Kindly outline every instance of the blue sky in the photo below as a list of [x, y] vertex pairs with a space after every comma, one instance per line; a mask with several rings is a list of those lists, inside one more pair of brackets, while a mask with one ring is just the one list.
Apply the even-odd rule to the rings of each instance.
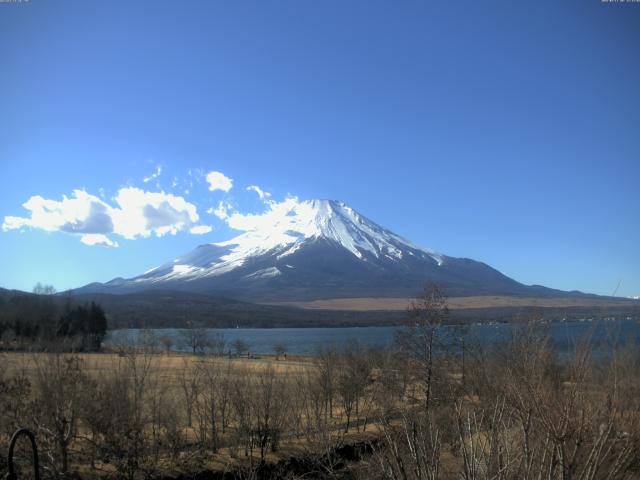
[[[226, 239], [235, 234], [221, 218], [206, 212], [225, 201], [237, 212], [259, 212], [266, 208], [256, 193], [245, 188], [256, 184], [279, 202], [287, 196], [339, 199], [394, 232], [442, 253], [479, 259], [524, 283], [610, 294], [622, 279], [618, 295], [640, 295], [640, 27], [640, 4], [584, 0], [517, 2], [248, 1], [106, 2], [34, 0], [0, 4], [0, 223], [0, 286], [30, 290], [38, 280], [61, 289], [138, 274], [203, 243]], [[76, 203], [122, 216], [114, 224], [84, 225], [74, 234], [64, 220], [63, 195], [72, 200], [77, 189], [84, 198]], [[212, 189], [205, 175], [214, 170], [233, 180], [232, 189]], [[131, 223], [129, 216], [154, 211], [156, 227]], [[28, 203], [47, 218], [34, 221], [22, 204]], [[159, 177], [143, 182], [161, 168]]]

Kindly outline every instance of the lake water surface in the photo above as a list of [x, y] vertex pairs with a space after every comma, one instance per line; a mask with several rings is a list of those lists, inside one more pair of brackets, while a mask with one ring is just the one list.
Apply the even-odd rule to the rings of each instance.
[[[259, 328], [208, 329], [210, 336], [220, 334], [225, 338], [227, 351], [235, 340], [241, 339], [249, 345], [252, 354], [271, 354], [274, 350], [274, 345], [281, 343], [285, 345], [288, 352], [294, 354], [312, 354], [323, 348], [335, 347], [341, 349], [356, 342], [362, 346], [372, 346], [383, 347], [391, 344], [395, 338], [395, 333], [399, 327], [353, 327], [349, 328], [275, 328], [271, 329]], [[543, 326], [560, 352], [567, 352], [573, 347], [578, 339], [590, 332], [595, 348], [606, 348], [613, 340], [624, 342], [631, 338], [637, 341], [640, 337], [640, 325], [633, 320], [604, 321], [578, 321], [551, 323]], [[510, 324], [482, 324], [469, 326], [464, 334], [467, 342], [478, 342], [486, 345], [503, 341], [511, 337], [515, 329], [524, 327]], [[136, 329], [112, 330], [106, 340], [106, 345], [140, 345], [144, 338], [144, 330]], [[156, 329], [151, 331], [156, 339], [165, 336], [173, 338], [172, 350], [188, 351], [189, 347], [185, 343], [182, 329]], [[441, 327], [443, 336], [449, 338], [451, 342], [458, 342], [461, 334], [456, 328], [445, 326]]]

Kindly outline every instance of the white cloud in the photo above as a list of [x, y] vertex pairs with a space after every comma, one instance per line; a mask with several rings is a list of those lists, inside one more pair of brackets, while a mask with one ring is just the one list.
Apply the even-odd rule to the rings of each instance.
[[22, 205], [26, 210], [30, 210], [30, 217], [22, 217], [6, 216], [2, 227], [4, 231], [25, 227], [37, 228], [51, 232], [59, 230], [71, 233], [96, 233], [101, 234], [110, 233], [113, 229], [113, 223], [110, 213], [111, 207], [97, 197], [89, 194], [83, 190], [74, 190], [71, 199], [64, 195], [61, 201], [46, 199], [38, 195], [32, 197]]
[[87, 245], [91, 246], [100, 245], [110, 247], [118, 247], [118, 243], [111, 240], [106, 235], [100, 234], [85, 234], [81, 236], [81, 242]]
[[260, 200], [264, 200], [270, 198], [272, 194], [263, 190], [259, 187], [255, 185], [250, 186], [245, 189], [248, 191], [253, 191], [257, 193], [260, 199]]
[[209, 190], [212, 191], [220, 190], [226, 192], [230, 191], [233, 184], [233, 180], [222, 173], [215, 171], [211, 171], [206, 175], [206, 179], [209, 184]]
[[206, 234], [211, 232], [214, 229], [210, 226], [204, 225], [197, 225], [199, 226], [195, 226], [190, 229], [190, 233], [200, 235]]
[[130, 239], [154, 235], [160, 237], [167, 234], [175, 234], [181, 231], [188, 231], [195, 234], [203, 234], [208, 227], [197, 224], [199, 217], [196, 206], [179, 196], [162, 192], [149, 192], [133, 187], [126, 187], [119, 190], [115, 199], [116, 206], [111, 206], [99, 198], [82, 190], [74, 190], [71, 197], [63, 196], [61, 201], [46, 199], [38, 195], [32, 197], [22, 205], [31, 214], [27, 217], [6, 216], [2, 225], [4, 231], [25, 228], [35, 228], [50, 232], [61, 231], [73, 234], [81, 235], [81, 241], [87, 245], [103, 245], [115, 247], [119, 245], [106, 235], [114, 234]]
[[134, 187], [121, 188], [115, 200], [119, 207], [113, 210], [112, 215], [114, 222], [114, 233], [129, 239], [140, 237], [147, 237], [153, 234], [159, 237], [169, 233], [174, 235], [179, 231], [191, 228], [199, 219], [195, 205], [187, 201], [182, 197], [162, 192], [147, 192]]
[[[117, 237], [131, 240], [153, 236], [161, 237], [169, 234], [174, 235], [181, 231], [196, 235], [206, 235], [214, 230], [212, 226], [201, 224], [196, 204], [192, 203], [184, 194], [164, 193], [156, 182], [148, 183], [162, 174], [162, 167], [158, 165], [154, 173], [144, 179], [148, 189], [153, 183], [158, 187], [155, 192], [132, 186], [121, 187], [111, 199], [107, 199], [104, 189], [99, 189], [100, 196], [93, 195], [82, 189], [74, 190], [70, 196], [63, 195], [61, 200], [46, 199], [39, 195], [32, 196], [22, 206], [28, 211], [26, 216], [5, 216], [1, 226], [4, 231], [32, 228], [52, 232], [60, 231], [76, 235], [84, 245], [118, 247]], [[242, 213], [236, 210], [228, 200], [219, 201], [217, 205], [208, 209], [208, 213], [223, 221], [232, 229], [248, 231], [272, 227], [273, 223], [301, 204], [296, 197], [288, 197], [280, 203], [271, 199], [271, 193], [256, 185], [249, 185], [245, 191], [255, 192], [266, 207], [266, 211], [260, 214]], [[188, 178], [171, 177], [171, 186], [180, 188], [186, 194], [194, 192], [193, 187], [202, 178], [206, 178], [210, 191], [231, 191], [234, 180], [217, 171], [211, 171], [205, 175], [204, 169], [188, 170]]]
[[231, 204], [221, 200], [216, 207], [212, 207], [207, 210], [207, 213], [214, 215], [225, 222], [230, 228], [241, 231], [268, 230], [272, 229], [274, 224], [280, 222], [282, 218], [286, 218], [288, 213], [298, 208], [301, 208], [301, 204], [297, 197], [290, 196], [280, 202], [268, 199], [263, 200], [267, 207], [266, 211], [259, 213], [249, 213], [245, 214], [235, 210]]
[[159, 165], [156, 167], [156, 171], [149, 176], [148, 177], [144, 177], [143, 180], [144, 183], [147, 183], [152, 180], [159, 177], [161, 175], [162, 171], [162, 167], [163, 166]]
[[283, 202], [267, 201], [268, 209], [266, 212], [259, 214], [243, 214], [238, 212], [234, 212], [225, 219], [227, 224], [234, 229], [243, 231], [268, 230], [272, 229], [274, 224], [287, 215], [287, 213], [295, 209], [300, 203], [297, 197], [287, 197]]
[[233, 209], [230, 204], [226, 202], [220, 201], [215, 209], [212, 207], [207, 210], [207, 214], [208, 213], [217, 217], [222, 220], [226, 220], [229, 216], [229, 210]]

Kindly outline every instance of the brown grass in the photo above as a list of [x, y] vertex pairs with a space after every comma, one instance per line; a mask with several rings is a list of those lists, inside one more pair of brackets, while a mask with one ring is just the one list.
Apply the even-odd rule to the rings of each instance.
[[[290, 375], [314, 367], [310, 359], [303, 356], [294, 356], [288, 355], [288, 360], [278, 360], [273, 356], [262, 356], [258, 358], [234, 358], [230, 360], [226, 357], [201, 356], [175, 352], [153, 355], [152, 369], [162, 372], [162, 377], [169, 380], [176, 380], [185, 369], [191, 369], [204, 358], [211, 362], [227, 366], [231, 362], [233, 370], [257, 373], [271, 367], [279, 374]], [[20, 371], [26, 373], [28, 377], [35, 375], [36, 365], [36, 360], [50, 354], [44, 353], [16, 352], [2, 352], [0, 357], [5, 365], [7, 374], [11, 375]], [[94, 353], [68, 354], [75, 356], [79, 356], [84, 362], [83, 370], [88, 373], [98, 375], [106, 375], [111, 373], [115, 364], [123, 359], [117, 352], [106, 352], [104, 353]]]
[[[593, 298], [546, 298], [524, 297], [494, 296], [471, 296], [467, 297], [450, 297], [447, 301], [448, 307], [453, 310], [458, 309], [511, 307], [604, 307], [633, 305], [640, 303], [625, 299], [612, 300]], [[406, 310], [413, 299], [407, 298], [364, 298], [346, 298], [291, 302], [279, 302], [278, 305], [286, 305], [315, 310], [379, 311], [397, 311]]]

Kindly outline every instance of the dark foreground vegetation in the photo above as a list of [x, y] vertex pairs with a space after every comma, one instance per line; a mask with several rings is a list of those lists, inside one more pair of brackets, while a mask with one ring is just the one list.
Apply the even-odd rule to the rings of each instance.
[[102, 307], [94, 302], [81, 303], [70, 296], [56, 296], [53, 287], [37, 284], [32, 295], [24, 293], [0, 296], [0, 350], [36, 350], [59, 349], [62, 345], [68, 350], [79, 352], [98, 351], [107, 332], [107, 317]]
[[36, 432], [45, 478], [292, 478], [425, 479], [609, 479], [640, 478], [640, 350], [633, 341], [594, 352], [587, 337], [576, 343], [571, 354], [559, 357], [543, 328], [533, 322], [500, 346], [467, 345], [463, 341], [442, 353], [436, 327], [448, 317], [444, 299], [435, 288], [416, 301], [395, 348], [384, 350], [368, 349], [353, 345], [345, 351], [325, 350], [310, 358], [250, 359], [211, 355], [167, 354], [150, 332], [144, 347], [97, 354], [49, 353], [5, 353], [0, 362], [0, 449], [5, 450], [10, 433], [23, 425]]

